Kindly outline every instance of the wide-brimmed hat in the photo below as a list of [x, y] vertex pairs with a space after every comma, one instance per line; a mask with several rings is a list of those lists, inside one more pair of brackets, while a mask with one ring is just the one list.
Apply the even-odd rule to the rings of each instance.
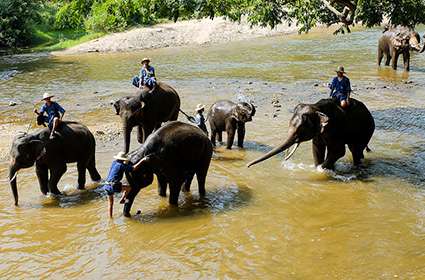
[[195, 107], [195, 111], [199, 111], [205, 109], [205, 105], [201, 104], [198, 104], [196, 108]]
[[118, 154], [114, 156], [115, 159], [125, 161], [129, 161], [129, 159], [126, 154], [126, 153], [123, 152], [119, 152]]
[[150, 58], [146, 57], [144, 58], [143, 58], [141, 62], [142, 64], [146, 61], [150, 62]]
[[344, 67], [343, 66], [339, 66], [337, 70], [335, 71], [338, 73], [346, 73]]
[[50, 94], [46, 92], [46, 93], [43, 94], [43, 98], [40, 100], [46, 100], [46, 99], [54, 97], [54, 95]]

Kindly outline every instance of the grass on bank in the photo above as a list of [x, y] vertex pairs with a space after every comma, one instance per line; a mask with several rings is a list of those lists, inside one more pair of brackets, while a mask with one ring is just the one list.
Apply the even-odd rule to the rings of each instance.
[[33, 35], [31, 51], [54, 51], [66, 49], [97, 38], [101, 37], [106, 34], [101, 32], [96, 33], [88, 32], [84, 30], [76, 30], [54, 31], [48, 31], [43, 28], [36, 28]]

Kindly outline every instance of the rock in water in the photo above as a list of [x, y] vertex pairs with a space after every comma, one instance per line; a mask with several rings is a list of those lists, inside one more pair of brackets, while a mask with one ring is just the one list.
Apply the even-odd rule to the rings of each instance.
[[9, 106], [15, 106], [18, 104], [16, 102], [12, 101], [10, 101], [9, 104]]

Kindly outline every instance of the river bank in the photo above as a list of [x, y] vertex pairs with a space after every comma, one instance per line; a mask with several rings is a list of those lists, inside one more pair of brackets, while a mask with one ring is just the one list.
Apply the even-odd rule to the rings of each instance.
[[59, 55], [96, 52], [127, 52], [170, 47], [174, 47], [192, 45], [205, 45], [245, 40], [271, 36], [284, 35], [296, 33], [298, 29], [295, 25], [281, 24], [272, 29], [268, 27], [252, 26], [245, 20], [239, 22], [233, 22], [222, 17], [218, 17], [213, 19], [205, 19], [181, 21], [154, 25], [150, 27], [146, 27], [134, 28], [124, 32], [109, 34], [102, 37], [67, 49], [62, 51], [53, 52], [54, 55]]

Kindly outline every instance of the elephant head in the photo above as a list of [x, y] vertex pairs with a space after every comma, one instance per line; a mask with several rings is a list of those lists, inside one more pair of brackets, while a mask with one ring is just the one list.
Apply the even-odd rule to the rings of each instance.
[[[409, 40], [409, 44], [411, 49], [420, 53], [424, 52], [425, 50], [425, 41], [424, 43], [422, 47], [421, 48], [420, 41], [420, 35], [415, 31], [411, 31], [410, 37]], [[425, 34], [424, 37], [425, 39]]]
[[17, 173], [20, 169], [32, 167], [36, 161], [44, 155], [45, 151], [45, 143], [41, 140], [35, 135], [29, 135], [25, 133], [16, 137], [13, 141], [10, 153], [11, 159], [9, 167], [9, 180], [16, 205], [18, 205], [17, 177]]
[[400, 51], [403, 50], [410, 49], [410, 45], [411, 35], [409, 32], [403, 32], [405, 31], [401, 32], [397, 32], [391, 39], [391, 42], [393, 46], [395, 49]]
[[255, 160], [248, 164], [248, 167], [268, 159], [279, 153], [285, 151], [295, 144], [294, 148], [284, 160], [287, 160], [294, 154], [300, 143], [308, 141], [321, 134], [325, 131], [325, 128], [328, 124], [329, 120], [328, 116], [321, 112], [314, 106], [306, 104], [299, 104], [294, 111], [295, 111], [289, 123], [288, 137], [283, 143], [265, 155]]
[[244, 102], [240, 102], [235, 106], [234, 111], [234, 116], [237, 121], [242, 122], [247, 122], [252, 121], [252, 117], [255, 115], [256, 111], [255, 106], [251, 103]]
[[124, 151], [127, 152], [129, 151], [130, 140], [131, 132], [134, 126], [138, 125], [138, 124], [143, 116], [143, 110], [145, 103], [141, 101], [136, 97], [124, 97], [114, 103], [113, 105], [117, 115], [121, 117], [125, 142], [125, 146]]

